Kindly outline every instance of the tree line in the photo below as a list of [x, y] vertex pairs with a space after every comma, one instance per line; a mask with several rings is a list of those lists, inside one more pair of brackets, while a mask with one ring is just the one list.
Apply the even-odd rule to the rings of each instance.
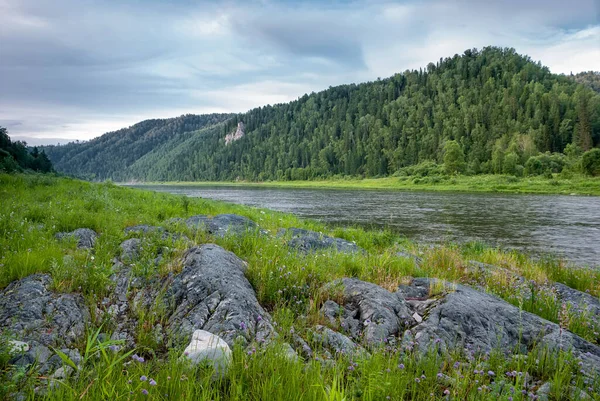
[[[104, 165], [90, 169], [92, 153], [80, 158], [85, 146], [73, 146], [74, 155], [60, 161], [59, 168], [77, 172], [93, 170], [97, 178], [152, 180], [301, 180], [345, 176], [379, 177], [402, 173], [417, 165], [446, 165], [456, 155], [457, 163], [445, 170], [467, 174], [547, 174], [575, 164], [583, 170], [582, 157], [600, 144], [600, 95], [579, 81], [594, 81], [595, 75], [571, 77], [553, 74], [547, 68], [510, 48], [487, 47], [481, 50], [473, 49], [428, 65], [423, 69], [409, 71], [371, 82], [333, 87], [318, 93], [307, 94], [290, 103], [264, 106], [219, 121], [183, 135], [174, 135], [138, 158], [127, 162], [103, 160]], [[236, 130], [239, 121], [245, 124], [245, 135], [229, 145], [225, 145], [224, 137]]]
[[20, 172], [26, 170], [31, 170], [44, 173], [53, 172], [53, 167], [51, 162], [44, 151], [40, 151], [38, 147], [34, 147], [30, 150], [25, 142], [19, 141], [12, 142], [5, 127], [0, 127], [0, 172]]

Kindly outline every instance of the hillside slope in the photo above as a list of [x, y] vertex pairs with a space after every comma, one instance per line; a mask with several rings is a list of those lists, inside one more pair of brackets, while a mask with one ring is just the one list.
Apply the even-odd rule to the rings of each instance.
[[145, 120], [130, 127], [108, 133], [87, 142], [70, 143], [62, 146], [49, 146], [44, 148], [49, 157], [55, 163], [57, 171], [80, 177], [94, 179], [118, 179], [129, 166], [149, 152], [155, 150], [168, 143], [186, 139], [198, 130], [224, 121], [233, 116], [229, 114], [211, 114], [207, 115], [183, 115], [177, 118]]
[[[423, 70], [405, 72], [386, 79], [360, 84], [343, 85], [307, 95], [289, 103], [262, 107], [219, 121], [223, 125], [203, 126], [203, 130], [187, 137], [152, 145], [153, 150], [140, 155], [127, 153], [127, 162], [123, 163], [118, 153], [109, 152], [115, 165], [101, 165], [92, 160], [86, 162], [85, 148], [80, 145], [71, 145], [74, 151], [59, 161], [49, 152], [58, 169], [67, 172], [93, 172], [100, 178], [151, 180], [228, 180], [237, 179], [260, 180], [271, 179], [282, 180], [324, 178], [336, 175], [376, 177], [390, 175], [402, 168], [426, 161], [442, 162], [445, 142], [455, 139], [465, 160], [465, 171], [472, 173], [502, 173], [504, 158], [509, 155], [510, 162], [523, 166], [530, 157], [541, 152], [564, 152], [567, 145], [576, 144], [578, 149], [587, 150], [600, 144], [600, 95], [569, 77], [551, 74], [548, 69], [511, 49], [489, 47], [479, 51], [474, 49], [430, 64]], [[244, 135], [227, 145], [224, 137], [236, 132], [239, 121], [244, 125]]]

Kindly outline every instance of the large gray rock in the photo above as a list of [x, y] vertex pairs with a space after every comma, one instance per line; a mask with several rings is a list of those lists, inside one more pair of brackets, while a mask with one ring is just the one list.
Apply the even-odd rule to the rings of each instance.
[[50, 347], [62, 349], [67, 353], [76, 352], [70, 349], [84, 337], [86, 326], [90, 321], [90, 314], [81, 295], [73, 294], [58, 294], [48, 290], [51, 283], [50, 276], [43, 274], [35, 274], [12, 283], [0, 293], [0, 331], [21, 341], [27, 343], [29, 348], [15, 363], [19, 365], [29, 365], [37, 361], [41, 373], [50, 370], [48, 363], [56, 367], [60, 364], [60, 360], [53, 359]]
[[124, 241], [120, 244], [121, 252], [121, 259], [124, 263], [128, 263], [133, 262], [139, 259], [142, 243], [140, 239], [136, 238], [132, 238]]
[[124, 231], [127, 234], [134, 234], [139, 235], [150, 234], [160, 232], [164, 232], [165, 230], [163, 227], [147, 225], [148, 224], [143, 224], [139, 225], [131, 226], [125, 228]]
[[209, 233], [218, 237], [224, 237], [228, 235], [241, 235], [250, 232], [255, 232], [259, 230], [258, 225], [252, 220], [244, 216], [232, 214], [221, 214], [211, 218], [205, 215], [192, 216], [186, 220], [186, 224], [191, 228], [207, 231]]
[[231, 346], [239, 335], [247, 341], [255, 340], [260, 343], [268, 341], [275, 333], [268, 313], [261, 307], [256, 298], [254, 290], [244, 275], [246, 264], [234, 254], [214, 244], [207, 244], [189, 249], [184, 258], [184, 267], [182, 272], [176, 276], [168, 287], [166, 298], [171, 307], [169, 322], [169, 330], [176, 339], [189, 339], [194, 331], [200, 329], [208, 331], [221, 337]]
[[408, 307], [404, 299], [396, 294], [392, 293], [377, 285], [351, 278], [346, 278], [329, 283], [325, 288], [327, 294], [334, 295], [337, 291], [343, 302], [343, 309], [330, 301], [325, 303], [322, 310], [325, 316], [331, 320], [337, 318], [336, 309], [340, 320], [340, 326], [356, 338], [363, 338], [368, 345], [377, 345], [387, 341], [392, 337], [396, 336], [404, 330], [414, 324], [413, 313]]
[[475, 261], [469, 261], [469, 269], [480, 277], [480, 286], [485, 286], [486, 281], [494, 280], [499, 274], [513, 284], [515, 295], [519, 295], [524, 299], [528, 299], [533, 296], [532, 291], [541, 292], [554, 292], [558, 300], [565, 304], [569, 304], [571, 308], [570, 312], [576, 314], [585, 314], [587, 319], [589, 319], [598, 327], [600, 327], [600, 300], [592, 295], [572, 288], [562, 283], [538, 283], [528, 280], [522, 276], [508, 269], [498, 266], [483, 263]]
[[582, 310], [587, 310], [595, 320], [600, 320], [600, 299], [584, 292], [579, 291], [560, 283], [554, 283], [553, 286], [558, 296], [561, 301], [567, 303], [576, 308]]
[[[600, 348], [561, 328], [557, 325], [538, 316], [521, 310], [505, 301], [494, 296], [462, 285], [446, 284], [447, 292], [431, 305], [424, 317], [424, 321], [407, 331], [404, 338], [405, 343], [411, 340], [417, 342], [421, 350], [425, 351], [433, 344], [437, 343], [443, 348], [461, 347], [476, 352], [488, 352], [497, 347], [506, 351], [519, 349], [524, 354], [535, 345], [547, 346], [552, 349], [572, 350], [575, 356], [581, 358], [588, 369], [600, 370]], [[419, 295], [424, 298], [428, 296], [431, 280], [422, 278], [414, 280], [409, 286], [402, 286], [397, 293], [400, 297]]]
[[94, 247], [97, 237], [96, 232], [88, 228], [80, 228], [70, 232], [60, 232], [55, 234], [55, 237], [60, 240], [70, 237], [74, 237], [77, 241], [77, 248], [89, 249]]
[[364, 250], [352, 242], [343, 239], [327, 236], [323, 234], [308, 230], [296, 228], [290, 228], [286, 230], [281, 229], [279, 235], [289, 236], [290, 238], [287, 243], [291, 248], [293, 248], [305, 253], [328, 249], [333, 249], [343, 253], [353, 253], [364, 252]]
[[317, 325], [313, 333], [313, 341], [320, 344], [327, 349], [333, 354], [356, 355], [366, 355], [367, 353], [364, 348], [357, 344], [348, 337], [325, 326]]

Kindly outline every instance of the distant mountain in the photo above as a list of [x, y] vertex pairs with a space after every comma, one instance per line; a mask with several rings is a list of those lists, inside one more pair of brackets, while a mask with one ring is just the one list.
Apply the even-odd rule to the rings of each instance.
[[65, 145], [47, 146], [43, 148], [55, 165], [56, 170], [68, 174], [89, 179], [125, 179], [124, 173], [135, 162], [150, 152], [156, 151], [166, 144], [173, 144], [184, 141], [201, 129], [214, 126], [234, 116], [230, 114], [211, 114], [207, 115], [183, 115], [177, 118], [145, 120], [130, 127], [107, 133], [97, 138], [83, 142], [73, 142]]
[[236, 115], [184, 116], [170, 120], [150, 120], [121, 131], [107, 134], [90, 142], [47, 148], [46, 151], [58, 170], [79, 176], [123, 180], [222, 180], [310, 179], [340, 175], [373, 177], [390, 175], [402, 168], [426, 161], [443, 162], [444, 144], [453, 139], [459, 144], [458, 154], [464, 154], [466, 169], [472, 173], [502, 172], [503, 159], [510, 156], [510, 163], [524, 165], [530, 156], [543, 152], [563, 152], [567, 145], [573, 143], [585, 150], [600, 144], [600, 95], [568, 76], [551, 74], [548, 69], [511, 49], [489, 47], [479, 51], [475, 49], [430, 64], [424, 69], [409, 71], [372, 82], [333, 87], [318, 93], [307, 94], [290, 103], [261, 107]]

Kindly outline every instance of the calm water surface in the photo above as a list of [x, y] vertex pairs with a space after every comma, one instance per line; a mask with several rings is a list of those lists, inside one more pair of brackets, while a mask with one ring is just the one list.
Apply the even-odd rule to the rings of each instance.
[[560, 255], [576, 264], [600, 267], [600, 197], [538, 195], [481, 194], [360, 190], [262, 188], [254, 187], [195, 187], [175, 186], [141, 186], [146, 189], [190, 196], [208, 198], [292, 213], [300, 217], [316, 219], [334, 225], [360, 225], [366, 227], [387, 227], [402, 235], [421, 242], [432, 243], [447, 241], [467, 242], [477, 240], [495, 246], [523, 251], [535, 255], [550, 253]]

